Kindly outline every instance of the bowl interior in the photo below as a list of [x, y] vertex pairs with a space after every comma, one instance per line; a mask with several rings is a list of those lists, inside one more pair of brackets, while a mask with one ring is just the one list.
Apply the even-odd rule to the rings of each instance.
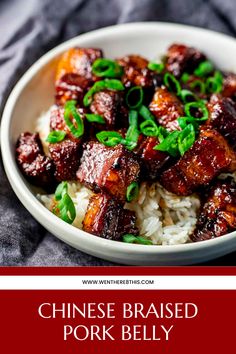
[[[114, 58], [129, 54], [139, 54], [151, 60], [160, 58], [166, 50], [168, 46], [174, 42], [184, 43], [188, 45], [195, 46], [204, 52], [220, 69], [236, 71], [236, 62], [232, 53], [236, 53], [236, 41], [229, 37], [205, 30], [177, 25], [149, 23], [151, 24], [131, 24], [102, 29], [75, 38], [55, 48], [43, 57], [24, 75], [11, 94], [4, 113], [2, 127], [2, 146], [4, 162], [8, 176], [17, 194], [30, 211], [29, 196], [27, 202], [22, 195], [22, 184], [34, 193], [35, 189], [24, 181], [16, 166], [14, 155], [15, 143], [20, 133], [24, 131], [34, 132], [36, 118], [53, 104], [54, 98], [54, 84], [55, 70], [60, 54], [69, 48], [75, 46], [95, 47], [102, 48], [106, 57]], [[127, 257], [133, 252], [130, 245], [119, 246], [120, 243], [111, 241], [107, 242], [96, 237], [90, 239], [97, 239], [98, 244], [105, 245], [113, 244], [113, 250], [123, 247], [123, 251], [127, 251]], [[223, 244], [225, 240], [211, 240], [210, 242], [206, 241], [203, 246], [191, 245], [189, 249], [205, 249], [212, 245]], [[67, 242], [74, 246], [89, 252], [88, 245], [84, 248], [79, 246], [74, 237], [70, 242], [70, 238], [73, 232], [70, 227], [66, 230], [71, 234]], [[48, 212], [45, 208], [45, 215], [41, 212], [40, 222], [50, 229]], [[147, 247], [133, 245], [133, 250], [139, 254], [146, 254]], [[169, 254], [178, 252], [176, 246], [160, 246]], [[77, 239], [85, 233], [77, 231]], [[103, 258], [114, 259], [114, 257], [105, 257], [107, 249], [104, 253]], [[160, 248], [154, 246], [155, 252], [159, 253]], [[56, 234], [63, 239], [59, 231], [54, 230]], [[120, 249], [118, 257], [121, 261], [122, 255]], [[42, 220], [42, 214], [47, 220]], [[101, 255], [92, 251], [89, 253]], [[227, 247], [224, 252], [229, 252]], [[216, 256], [214, 252], [211, 258]], [[35, 217], [36, 212], [32, 212]], [[59, 222], [59, 227], [63, 224]], [[13, 181], [17, 178], [18, 182]]]

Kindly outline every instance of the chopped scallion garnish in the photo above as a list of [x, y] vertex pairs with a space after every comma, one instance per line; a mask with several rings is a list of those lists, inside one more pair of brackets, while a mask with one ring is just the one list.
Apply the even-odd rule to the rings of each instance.
[[204, 77], [210, 74], [214, 69], [214, 68], [213, 64], [209, 61], [204, 61], [200, 63], [198, 67], [194, 70], [194, 75], [198, 76], [199, 77]]
[[140, 128], [141, 133], [147, 136], [157, 136], [159, 132], [159, 130], [157, 124], [152, 120], [145, 120], [145, 121], [141, 123]]
[[[83, 135], [84, 131], [84, 124], [82, 119], [77, 110], [76, 106], [76, 102], [75, 100], [71, 100], [66, 102], [64, 112], [64, 119], [66, 123], [66, 124], [75, 138], [79, 138]], [[75, 122], [72, 121], [75, 120]]]
[[149, 69], [158, 73], [160, 73], [164, 70], [165, 66], [163, 63], [149, 62], [148, 67], [147, 65], [148, 69]]
[[57, 187], [55, 193], [55, 198], [57, 201], [62, 199], [63, 196], [66, 192], [67, 194], [68, 188], [68, 183], [65, 181], [61, 182]]
[[73, 202], [69, 195], [66, 193], [65, 193], [62, 198], [54, 209], [56, 214], [57, 215], [63, 220], [68, 223], [71, 224], [72, 224], [76, 216], [76, 210]]
[[86, 114], [85, 115], [88, 121], [92, 123], [96, 123], [105, 124], [105, 120], [101, 115], [97, 114], [88, 114], [90, 113]]
[[[208, 119], [209, 112], [206, 106], [202, 100], [197, 101], [199, 102], [192, 102], [185, 104], [184, 108], [185, 112], [188, 117], [193, 118], [198, 122], [204, 121]], [[192, 112], [193, 110], [196, 111], [196, 110], [201, 112], [202, 113], [202, 117], [199, 118], [194, 116]]]
[[133, 243], [147, 245], [151, 245], [153, 244], [152, 241], [149, 240], [141, 236], [136, 236], [132, 234], [126, 234], [122, 236], [122, 241], [126, 243]]
[[102, 131], [98, 133], [97, 132], [96, 136], [99, 142], [103, 143], [104, 145], [109, 147], [113, 147], [120, 143], [123, 139], [121, 135], [117, 132], [113, 131]]
[[185, 103], [196, 101], [196, 97], [194, 93], [189, 90], [185, 89], [181, 90], [180, 96], [181, 100]]
[[63, 141], [66, 135], [66, 132], [64, 131], [51, 131], [48, 136], [47, 135], [46, 141], [52, 144], [53, 144]]
[[205, 92], [205, 86], [204, 82], [203, 82], [200, 80], [194, 80], [194, 81], [189, 84], [191, 85], [189, 85], [191, 89], [197, 91], [201, 94], [204, 94]]
[[223, 78], [222, 74], [218, 71], [216, 71], [213, 77], [209, 77], [206, 81], [206, 88], [207, 92], [212, 93], [220, 93], [222, 91], [223, 85]]
[[92, 71], [96, 76], [101, 77], [107, 77], [114, 78], [121, 77], [123, 73], [123, 69], [118, 63], [113, 60], [101, 58], [97, 58], [92, 65]]
[[155, 118], [150, 111], [145, 105], [142, 105], [139, 110], [139, 114], [146, 120], [151, 120], [155, 121]]
[[129, 108], [132, 109], [138, 109], [141, 105], [143, 101], [144, 93], [142, 87], [138, 86], [137, 86], [130, 88], [128, 92], [127, 93], [126, 98], [126, 102]]
[[71, 198], [68, 193], [68, 184], [66, 181], [62, 181], [57, 187], [55, 193], [55, 199], [57, 202], [55, 206], [52, 211], [59, 217], [66, 222], [70, 224], [72, 224], [76, 216], [76, 210], [73, 202]]
[[188, 73], [184, 72], [181, 77], [180, 80], [182, 82], [186, 84], [189, 80], [190, 76]]
[[169, 91], [173, 92], [177, 95], [180, 95], [181, 91], [181, 86], [178, 80], [173, 75], [169, 73], [165, 73], [164, 78], [164, 84], [168, 89]]
[[138, 197], [139, 191], [139, 186], [137, 182], [132, 182], [127, 188], [126, 194], [126, 198], [128, 202], [130, 202], [134, 200]]
[[160, 144], [159, 144], [154, 147], [154, 150], [157, 150], [169, 153], [171, 156], [176, 157], [179, 155], [178, 142], [178, 138], [180, 131], [174, 131], [170, 133], [169, 134]]
[[124, 90], [124, 87], [121, 81], [116, 79], [106, 79], [104, 80], [103, 80], [95, 82], [95, 83], [86, 94], [84, 97], [83, 102], [85, 107], [89, 106], [91, 104], [92, 100], [94, 94], [100, 91], [107, 89], [118, 91]]
[[192, 146], [194, 142], [196, 137], [195, 130], [194, 126], [192, 124], [188, 124], [185, 128], [185, 129], [181, 131], [178, 137], [178, 148], [181, 156], [183, 156], [186, 151]]
[[124, 138], [121, 142], [127, 149], [132, 150], [137, 146], [138, 140], [140, 134], [138, 128], [138, 112], [133, 110], [132, 109], [129, 113], [129, 123], [130, 125], [127, 131], [125, 139]]

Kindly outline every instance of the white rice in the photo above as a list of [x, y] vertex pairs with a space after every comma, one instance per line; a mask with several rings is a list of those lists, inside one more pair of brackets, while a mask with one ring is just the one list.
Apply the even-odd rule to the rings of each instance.
[[[190, 242], [189, 236], [192, 232], [195, 226], [200, 203], [198, 196], [194, 195], [186, 197], [180, 197], [168, 192], [157, 182], [148, 185], [146, 182], [141, 184], [138, 200], [131, 203], [126, 203], [125, 208], [135, 211], [137, 218], [137, 226], [139, 227], [140, 235], [150, 239], [154, 244], [163, 245], [168, 245], [181, 244]], [[82, 223], [92, 192], [78, 182], [67, 183], [69, 184], [68, 192], [75, 205], [76, 211], [76, 218], [73, 223], [74, 227], [81, 228]], [[37, 121], [36, 126], [36, 131], [38, 131], [44, 147], [45, 153], [48, 151], [46, 139], [49, 132], [49, 124], [50, 110], [41, 115]], [[39, 200], [51, 211], [54, 200], [54, 195], [38, 195]]]

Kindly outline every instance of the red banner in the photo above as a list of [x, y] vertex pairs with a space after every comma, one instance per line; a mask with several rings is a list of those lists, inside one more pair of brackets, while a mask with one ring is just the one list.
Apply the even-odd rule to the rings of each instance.
[[[107, 354], [119, 352], [156, 353], [211, 353], [234, 352], [235, 330], [233, 322], [236, 315], [236, 290], [153, 290], [148, 288], [144, 290], [130, 290], [124, 285], [118, 290], [110, 290], [105, 284], [103, 290], [94, 289], [88, 290], [17, 290], [23, 284], [17, 283], [14, 290], [7, 290], [3, 287], [12, 286], [13, 276], [18, 275], [25, 283], [33, 274], [34, 280], [39, 281], [39, 288], [46, 284], [53, 287], [53, 280], [63, 279], [58, 277], [66, 275], [78, 275], [75, 281], [82, 275], [84, 280], [93, 275], [93, 281], [101, 279], [101, 275], [114, 276], [121, 280], [123, 275], [136, 276], [165, 276], [154, 280], [166, 279], [170, 279], [174, 276], [193, 274], [192, 278], [204, 283], [206, 277], [215, 284], [218, 275], [230, 274], [229, 282], [234, 281], [235, 268], [146, 268], [116, 267], [109, 268], [1, 268], [0, 275], [1, 350], [5, 353], [60, 353]], [[51, 284], [43, 283], [53, 275]], [[184, 277], [180, 280], [184, 283], [189, 278]], [[21, 277], [27, 274], [27, 279]], [[232, 285], [227, 282], [225, 286]]]

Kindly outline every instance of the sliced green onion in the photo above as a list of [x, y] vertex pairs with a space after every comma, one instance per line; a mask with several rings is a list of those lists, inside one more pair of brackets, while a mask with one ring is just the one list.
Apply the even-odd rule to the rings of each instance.
[[185, 89], [183, 89], [182, 91], [181, 89], [180, 97], [181, 99], [184, 103], [196, 101], [196, 97], [194, 93], [189, 90]]
[[179, 117], [177, 120], [179, 124], [179, 125], [181, 128], [182, 129], [186, 128], [186, 127], [188, 124], [192, 124], [194, 127], [196, 132], [198, 131], [199, 127], [198, 123], [195, 118], [191, 117]]
[[[208, 119], [209, 112], [206, 106], [202, 100], [197, 101], [199, 102], [192, 102], [185, 104], [184, 108], [185, 112], [188, 117], [193, 118], [198, 122], [204, 121]], [[201, 118], [197, 118], [192, 115], [191, 110], [193, 109], [197, 109], [201, 111], [202, 112], [202, 116]]]
[[181, 81], [186, 84], [189, 80], [190, 76], [188, 73], [184, 72], [181, 77], [180, 80]]
[[63, 141], [66, 135], [66, 132], [64, 131], [51, 131], [48, 136], [47, 135], [46, 141], [53, 144], [59, 142]]
[[72, 224], [76, 216], [76, 212], [74, 204], [72, 200], [68, 194], [66, 193], [65, 193], [57, 205], [54, 209], [55, 212], [61, 219], [70, 224]]
[[155, 118], [150, 111], [145, 105], [142, 105], [139, 110], [139, 114], [146, 120], [151, 120], [155, 121]]
[[117, 91], [124, 90], [124, 87], [121, 81], [120, 80], [112, 79], [106, 79], [104, 80], [103, 80], [95, 82], [95, 83], [86, 94], [84, 97], [83, 102], [85, 107], [89, 106], [91, 104], [93, 97], [94, 94], [98, 92], [106, 89], [117, 90]]
[[126, 102], [129, 108], [134, 109], [135, 109], [139, 108], [143, 101], [144, 94], [143, 90], [140, 86], [137, 86], [130, 88], [128, 92], [127, 93], [126, 98]]
[[213, 77], [209, 77], [206, 81], [206, 88], [207, 92], [212, 93], [220, 93], [222, 91], [223, 85], [223, 75], [218, 71], [216, 71]]
[[181, 156], [183, 156], [186, 151], [192, 146], [196, 139], [195, 128], [192, 124], [188, 124], [185, 128], [185, 129], [181, 131], [178, 137], [178, 148]]
[[137, 182], [132, 182], [127, 188], [126, 194], [126, 198], [128, 202], [130, 202], [138, 197], [139, 191], [139, 186]]
[[223, 76], [221, 72], [219, 71], [215, 71], [214, 76], [216, 81], [217, 81], [223, 84]]
[[164, 138], [161, 143], [155, 146], [154, 149], [155, 150], [163, 151], [169, 153], [171, 156], [176, 157], [180, 154], [182, 156], [193, 144], [196, 138], [196, 134], [195, 127], [193, 124], [187, 124], [189, 125], [185, 125], [184, 129], [181, 131], [175, 131], [171, 132], [168, 136]]
[[194, 81], [189, 85], [192, 90], [197, 90], [199, 93], [204, 94], [205, 92], [205, 84], [200, 80], [196, 80]]
[[105, 120], [101, 115], [97, 114], [85, 114], [86, 117], [89, 122], [94, 123], [92, 122], [103, 124], [105, 124]]
[[124, 86], [120, 80], [112, 79], [105, 79], [104, 82], [105, 80], [105, 85], [107, 89], [115, 90], [120, 91], [124, 90], [125, 89]]
[[208, 61], [203, 61], [205, 62], [201, 62], [198, 67], [194, 70], [194, 75], [198, 76], [199, 77], [204, 77], [211, 73], [214, 69], [213, 65], [212, 63]]
[[123, 139], [121, 135], [117, 132], [113, 131], [102, 131], [98, 133], [97, 132], [96, 136], [99, 141], [100, 142], [104, 144], [104, 145], [109, 147], [113, 147], [120, 143]]
[[138, 112], [134, 110], [130, 110], [129, 113], [129, 124], [133, 126], [138, 127]]
[[61, 200], [65, 193], [67, 193], [68, 189], [68, 183], [65, 181], [61, 182], [57, 187], [55, 193], [55, 200], [57, 200], [57, 201]]
[[164, 127], [160, 126], [158, 128], [158, 139], [160, 143], [169, 135], [169, 133]]
[[178, 144], [178, 137], [180, 133], [180, 131], [174, 131], [170, 133], [169, 134], [160, 144], [156, 145], [153, 149], [169, 153], [171, 156], [176, 157], [179, 155]]
[[97, 59], [96, 59], [92, 65], [92, 71], [96, 76], [101, 77], [110, 77], [112, 78], [121, 77], [123, 73], [123, 68], [116, 62], [109, 59], [99, 58]]
[[[78, 113], [76, 107], [76, 100], [66, 101], [64, 112], [64, 119], [71, 132], [74, 136], [74, 137], [78, 138], [82, 136], [84, 132], [84, 124], [82, 119]], [[74, 119], [76, 123], [76, 126], [72, 120], [73, 120]]]
[[120, 142], [129, 150], [133, 150], [137, 145], [140, 133], [138, 129], [134, 126], [131, 125], [128, 129], [127, 132], [125, 139], [124, 139]]
[[158, 73], [161, 73], [164, 69], [165, 65], [162, 63], [149, 62], [147, 67], [149, 67], [147, 68]]
[[140, 126], [140, 130], [144, 135], [149, 136], [157, 136], [159, 132], [158, 126], [157, 125], [154, 121], [150, 120], [145, 120], [147, 121], [142, 122]]
[[125, 139], [121, 141], [122, 144], [126, 146], [127, 149], [132, 150], [137, 146], [138, 140], [140, 134], [138, 128], [138, 113], [137, 111], [131, 110], [129, 113], [129, 123], [130, 125], [127, 131]]
[[169, 73], [165, 73], [164, 78], [164, 82], [165, 86], [169, 89], [169, 91], [173, 92], [177, 95], [180, 95], [181, 90], [181, 86], [178, 80], [173, 75]]
[[130, 234], [126, 234], [122, 236], [122, 241], [126, 243], [133, 243], [147, 245], [151, 245], [153, 244], [152, 241], [149, 240], [141, 236], [137, 236]]

